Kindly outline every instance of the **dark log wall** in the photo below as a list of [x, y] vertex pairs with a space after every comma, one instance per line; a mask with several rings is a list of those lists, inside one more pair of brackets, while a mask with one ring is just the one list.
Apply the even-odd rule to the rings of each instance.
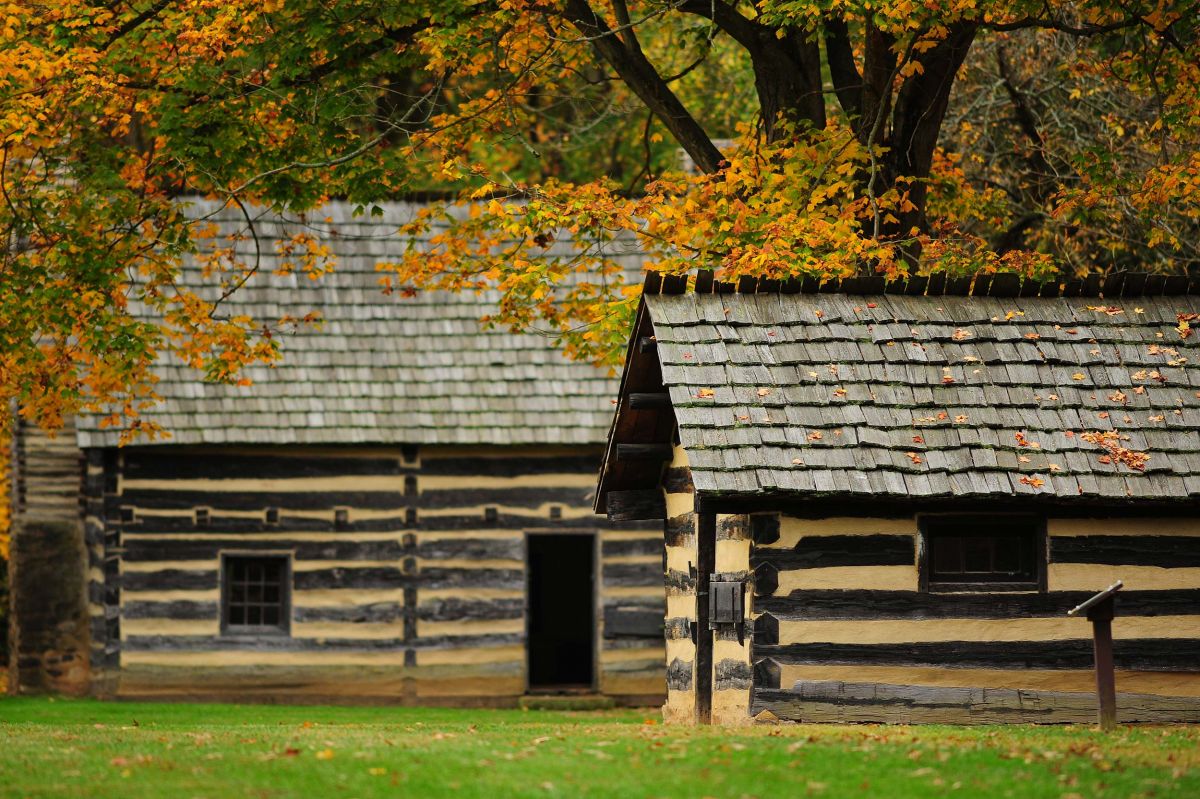
[[52, 692], [83, 695], [89, 691], [91, 678], [91, 645], [87, 591], [89, 563], [80, 516], [80, 502], [83, 468], [79, 451], [74, 445], [74, 433], [69, 424], [53, 438], [19, 420], [14, 441], [14, 532], [10, 556], [10, 638], [9, 691], [16, 693]]
[[[664, 691], [662, 528], [602, 521], [590, 508], [600, 453], [586, 449], [480, 448], [146, 448], [92, 455], [99, 469], [97, 511], [88, 520], [102, 528], [106, 553], [120, 569], [97, 589], [107, 599], [109, 644], [119, 651], [121, 696], [175, 695], [300, 700], [361, 698], [410, 703], [511, 704], [526, 691], [525, 535], [553, 531], [594, 536], [597, 548], [597, 689], [624, 702], [660, 701]], [[220, 554], [240, 551], [289, 554], [293, 579], [290, 636], [245, 638], [222, 635], [220, 627]]]
[[[1076, 721], [1094, 689], [1089, 622], [1066, 616], [1066, 611], [1119, 578], [1125, 582], [1114, 625], [1118, 691], [1130, 696], [1122, 718], [1147, 721], [1165, 707], [1178, 719], [1192, 718], [1200, 708], [1200, 538], [1200, 522], [1187, 519], [1050, 519], [1047, 523], [1046, 592], [936, 594], [919, 590], [918, 565], [920, 537], [915, 519], [840, 518], [816, 520], [755, 517], [751, 561], [755, 579], [753, 667], [754, 689], [751, 713], [767, 718], [821, 721]], [[1184, 697], [1163, 704], [1145, 697]]]

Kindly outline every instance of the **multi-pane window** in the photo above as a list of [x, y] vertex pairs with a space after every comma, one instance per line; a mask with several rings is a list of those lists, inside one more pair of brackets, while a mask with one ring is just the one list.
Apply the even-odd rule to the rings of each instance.
[[929, 588], [945, 588], [981, 586], [999, 589], [1002, 585], [1017, 588], [1034, 588], [1038, 586], [1043, 568], [1044, 555], [1041, 551], [1040, 522], [1034, 518], [1021, 516], [984, 518], [976, 516], [943, 516], [926, 518], [923, 523], [924, 533], [924, 579]]
[[222, 559], [223, 632], [237, 634], [256, 633], [283, 634], [288, 633], [290, 617], [289, 608], [290, 566], [288, 557], [284, 555], [225, 555]]

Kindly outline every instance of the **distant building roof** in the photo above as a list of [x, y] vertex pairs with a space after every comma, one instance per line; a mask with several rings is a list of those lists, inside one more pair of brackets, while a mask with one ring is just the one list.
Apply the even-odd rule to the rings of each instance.
[[[156, 366], [163, 404], [146, 417], [161, 424], [173, 435], [162, 444], [426, 444], [567, 445], [603, 443], [611, 419], [616, 380], [592, 365], [568, 361], [546, 336], [480, 329], [479, 318], [494, 310], [499, 294], [423, 292], [412, 298], [382, 293], [376, 263], [401, 258], [407, 242], [395, 232], [418, 208], [404, 203], [383, 204], [384, 217], [352, 216], [353, 204], [336, 202], [306, 215], [307, 222], [267, 217], [258, 222], [264, 260], [260, 272], [226, 302], [229, 314], [245, 313], [263, 321], [318, 310], [325, 319], [321, 328], [282, 337], [283, 360], [278, 366], [247, 369], [255, 385], [244, 387], [206, 383], [199, 372], [171, 361]], [[315, 281], [302, 274], [271, 275], [280, 260], [274, 242], [302, 230], [315, 233], [337, 258], [336, 271]], [[245, 226], [240, 211], [197, 200], [188, 211], [197, 218], [211, 213], [222, 235]], [[115, 446], [119, 432], [98, 427], [99, 417], [80, 418], [77, 435], [80, 447]], [[616, 257], [638, 272], [642, 257], [632, 249]], [[238, 245], [247, 258], [253, 258], [254, 243], [247, 240]], [[552, 245], [551, 254], [569, 252], [570, 241]], [[184, 278], [199, 279], [192, 264]]]
[[[874, 497], [895, 500], [960, 497], [1041, 497], [1060, 502], [1193, 500], [1200, 496], [1200, 335], [1180, 336], [1178, 315], [1200, 313], [1200, 296], [1035, 297], [924, 296], [781, 293], [763, 293], [646, 293], [639, 336], [654, 335], [658, 361], [631, 368], [661, 372], [697, 493], [713, 496]], [[631, 409], [628, 392], [653, 390], [628, 370], [613, 442], [639, 440], [630, 431], [653, 429]], [[646, 473], [631, 465], [621, 473], [614, 443], [610, 445], [602, 491], [645, 487]], [[1107, 431], [1118, 438], [1088, 440]], [[1139, 471], [1139, 452], [1150, 456]]]

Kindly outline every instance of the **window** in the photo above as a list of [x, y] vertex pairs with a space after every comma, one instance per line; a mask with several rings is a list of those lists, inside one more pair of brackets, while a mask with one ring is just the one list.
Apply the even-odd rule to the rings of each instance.
[[222, 632], [230, 634], [288, 634], [290, 626], [290, 558], [285, 555], [224, 555], [222, 559], [222, 597], [223, 601]]
[[933, 516], [924, 518], [922, 524], [924, 539], [922, 563], [922, 587], [931, 590], [1033, 590], [1041, 587], [1044, 576], [1044, 549], [1041, 520], [1026, 516], [964, 516]]

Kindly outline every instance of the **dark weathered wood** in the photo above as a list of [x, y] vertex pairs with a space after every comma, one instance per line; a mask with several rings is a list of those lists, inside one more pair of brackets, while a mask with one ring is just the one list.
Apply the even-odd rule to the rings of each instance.
[[[800, 681], [788, 690], [756, 688], [753, 694], [752, 714], [768, 711], [781, 720], [798, 722], [995, 724], [1002, 723], [1087, 723], [1095, 717], [1095, 698], [1087, 693], [984, 688], [899, 685], [829, 681]], [[1117, 698], [1118, 716], [1122, 722], [1172, 723], [1200, 721], [1200, 697], [1167, 697], [1139, 694], [1119, 694]]]
[[664, 519], [666, 514], [665, 501], [662, 492], [656, 489], [611, 491], [607, 494], [605, 507], [607, 518], [611, 521], [647, 521]]
[[264, 548], [282, 551], [292, 551], [299, 560], [386, 560], [400, 557], [404, 551], [399, 541], [374, 541], [340, 540], [325, 542], [267, 539], [242, 538], [195, 541], [162, 539], [152, 540], [139, 539], [126, 541], [123, 558], [127, 562], [147, 562], [173, 560], [194, 560], [215, 559], [219, 552], [233, 550], [260, 550]]
[[129, 619], [161, 618], [193, 620], [198, 619], [217, 619], [219, 612], [218, 602], [185, 600], [159, 601], [149, 601], [127, 600], [120, 609], [121, 615]]
[[660, 555], [663, 550], [663, 541], [661, 535], [657, 536], [634, 539], [614, 539], [601, 541], [601, 552], [603, 557], [641, 556]]
[[293, 586], [298, 591], [313, 589], [346, 588], [401, 588], [411, 579], [406, 577], [401, 569], [388, 567], [335, 567], [315, 570], [298, 570], [293, 572]]
[[685, 546], [690, 538], [695, 534], [695, 514], [689, 512], [672, 517], [666, 521], [664, 536], [666, 546], [671, 547]]
[[686, 691], [692, 689], [693, 679], [693, 662], [684, 661], [679, 658], [675, 658], [668, 664], [666, 674], [666, 682], [669, 690], [680, 691]]
[[485, 560], [498, 559], [521, 560], [525, 555], [523, 539], [514, 537], [510, 539], [489, 539], [465, 537], [461, 538], [441, 538], [423, 541], [416, 549], [416, 554], [425, 560], [448, 559], [476, 559]]
[[911, 535], [830, 535], [826, 536], [805, 536], [791, 549], [756, 548], [752, 554], [751, 563], [753, 567], [760, 563], [769, 562], [781, 571], [799, 569], [844, 566], [895, 565], [912, 565], [915, 561], [915, 537]]
[[624, 637], [662, 639], [664, 632], [663, 607], [631, 606], [611, 606], [604, 609], [604, 634], [606, 638]]
[[618, 461], [648, 460], [667, 461], [673, 457], [673, 446], [668, 443], [617, 443], [614, 448], [615, 456]]
[[669, 467], [664, 470], [661, 485], [662, 489], [667, 493], [694, 493], [694, 486], [691, 477], [690, 469], [684, 465], [677, 467]]
[[715, 664], [714, 687], [716, 691], [729, 690], [747, 690], [751, 688], [752, 682], [752, 671], [750, 665], [740, 660], [725, 659]]
[[127, 572], [119, 575], [119, 587], [126, 591], [196, 590], [212, 589], [218, 587], [218, 574], [214, 560], [214, 568], [210, 570], [190, 570], [168, 569], [152, 572]]
[[716, 514], [702, 513], [697, 515], [697, 551], [696, 606], [697, 630], [696, 653], [696, 708], [697, 724], [711, 724], [713, 677], [713, 655], [714, 645], [712, 633], [708, 622], [710, 613], [710, 576], [716, 569]]
[[411, 646], [417, 649], [444, 649], [466, 647], [508, 646], [523, 643], [523, 633], [491, 634], [436, 636], [421, 638], [414, 643], [407, 643], [404, 638], [372, 639], [324, 637], [320, 638], [301, 638], [283, 635], [225, 636], [187, 636], [129, 635], [123, 643], [127, 651], [178, 651], [189, 650], [212, 651], [232, 650], [237, 651], [314, 651], [327, 650], [350, 651], [401, 651]]
[[575, 456], [561, 455], [541, 457], [514, 455], [502, 457], [445, 457], [427, 458], [421, 463], [420, 476], [501, 476], [506, 477], [548, 474], [593, 474], [599, 469], [601, 454], [597, 451], [592, 454]]
[[624, 563], [614, 564], [608, 563], [602, 565], [602, 577], [603, 585], [607, 587], [649, 585], [658, 583], [664, 577], [661, 562], [657, 561], [649, 563]]
[[643, 354], [655, 352], [657, 347], [657, 343], [653, 336], [645, 336], [638, 338], [638, 351]]
[[406, 503], [399, 481], [394, 491], [352, 491], [322, 492], [318, 491], [274, 492], [232, 491], [220, 492], [171, 489], [128, 489], [121, 494], [121, 504], [142, 509], [188, 509], [204, 506], [212, 508], [212, 515], [217, 516], [224, 510], [263, 510], [268, 507], [278, 507], [285, 516], [288, 510], [331, 510], [337, 507], [347, 507], [377, 510], [402, 509]]
[[1050, 538], [1050, 558], [1052, 562], [1063, 562], [1142, 566], [1154, 566], [1168, 568], [1200, 566], [1200, 537], [1194, 536], [1117, 535], [1088, 535], [1084, 536], [1055, 536]]
[[[798, 590], [784, 596], [763, 596], [755, 601], [756, 610], [771, 612], [780, 618], [799, 620], [819, 620], [973, 618], [1028, 618], [1060, 616], [1090, 597], [1088, 592], [1062, 592], [1011, 594], [971, 593], [940, 594], [911, 591], [880, 591], [864, 590]], [[1123, 591], [1117, 598], [1119, 613], [1128, 616], [1186, 615], [1200, 613], [1200, 588], [1155, 591]]]
[[427, 588], [489, 587], [496, 588], [520, 588], [524, 586], [524, 571], [520, 569], [468, 568], [436, 568], [427, 566], [422, 568], [419, 578], [420, 587]]
[[298, 622], [318, 622], [381, 623], [392, 623], [404, 618], [404, 605], [394, 602], [377, 602], [368, 604], [346, 607], [292, 607], [292, 620]]
[[779, 540], [780, 534], [780, 521], [777, 515], [756, 514], [751, 516], [751, 537], [755, 546], [766, 546]]
[[[781, 663], [835, 665], [892, 665], [1019, 669], [1089, 669], [1093, 663], [1092, 643], [1088, 638], [1049, 641], [981, 642], [932, 642], [884, 644], [837, 644], [827, 643], [755, 645], [755, 657], [770, 657]], [[1200, 639], [1122, 639], [1115, 641], [1115, 666], [1121, 669], [1167, 671], [1194, 671], [1200, 660]]]
[[[408, 497], [409, 504], [420, 509], [447, 509], [485, 505], [501, 505], [524, 508], [538, 508], [547, 504], [560, 504], [576, 507], [587, 507], [590, 503], [592, 487], [552, 487], [510, 487], [479, 489], [473, 488], [441, 489], [424, 489], [418, 497]], [[464, 484], [469, 485], [469, 480], [463, 480]]]
[[524, 599], [504, 599], [473, 600], [454, 598], [448, 598], [423, 602], [416, 610], [416, 617], [422, 620], [439, 621], [468, 620], [493, 620], [519, 618], [523, 616], [525, 608]]
[[182, 480], [189, 479], [284, 479], [350, 476], [389, 476], [404, 473], [397, 457], [344, 457], [307, 454], [304, 447], [272, 450], [258, 454], [240, 451], [235, 457], [226, 452], [178, 447], [146, 449], [131, 447], [123, 449], [124, 463], [122, 474], [126, 479]]
[[637, 410], [668, 409], [672, 407], [669, 393], [665, 392], [631, 392], [628, 396], [629, 408]]

